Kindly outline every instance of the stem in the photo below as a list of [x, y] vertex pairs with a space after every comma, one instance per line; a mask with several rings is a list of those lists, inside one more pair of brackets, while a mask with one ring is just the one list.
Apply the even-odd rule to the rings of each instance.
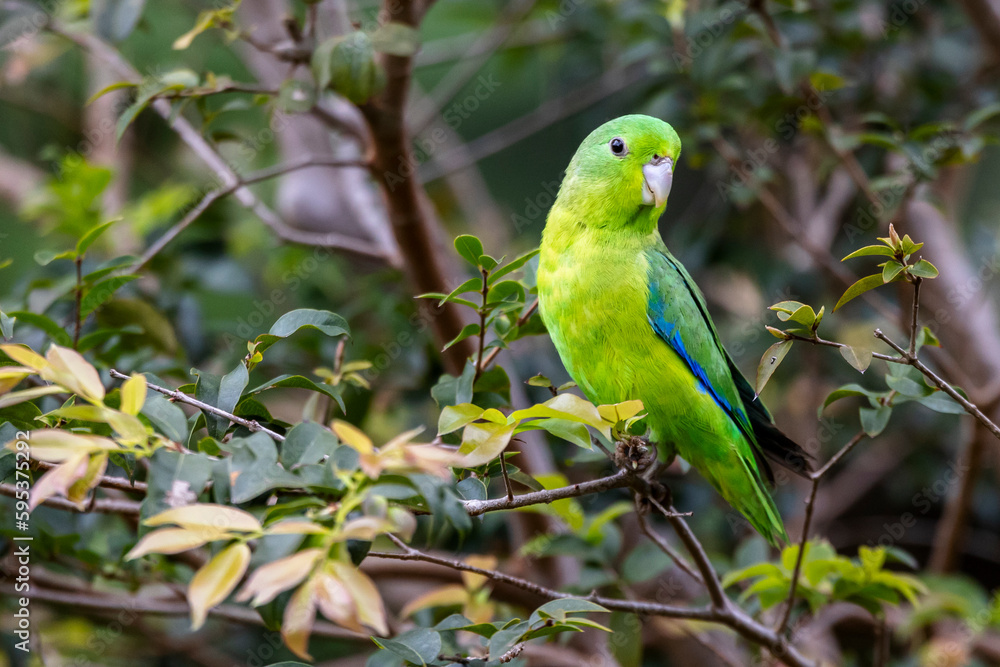
[[653, 531], [649, 525], [644, 513], [637, 508], [636, 515], [642, 532], [667, 555], [671, 558], [676, 565], [700, 584], [704, 584], [704, 580], [686, 560], [661, 536]]
[[558, 500], [590, 494], [618, 488], [625, 488], [631, 484], [631, 473], [623, 469], [614, 475], [569, 486], [518, 495], [511, 499], [504, 498], [488, 500], [470, 500], [464, 501], [464, 506], [469, 516], [478, 516], [489, 512], [513, 509], [539, 504], [547, 504]]
[[73, 348], [75, 351], [78, 347], [82, 326], [82, 265], [83, 259], [80, 255], [74, 258], [76, 279], [75, 296], [74, 321]]
[[484, 370], [483, 362], [484, 349], [486, 334], [487, 309], [486, 309], [489, 290], [488, 278], [489, 274], [486, 269], [480, 269], [482, 280], [481, 295], [482, 299], [482, 303], [478, 311], [480, 328], [478, 339], [478, 347], [476, 361], [476, 368], [473, 385], [480, 378]]
[[[120, 499], [104, 498], [93, 500], [83, 510], [76, 504], [64, 498], [51, 497], [42, 502], [44, 506], [80, 513], [97, 512], [95, 513], [111, 514], [138, 515], [142, 504], [137, 501]], [[14, 484], [5, 484], [0, 484], [0, 495], [15, 498], [23, 495], [23, 490], [19, 490]]]
[[783, 613], [779, 623], [776, 628], [776, 633], [783, 636], [788, 626], [795, 601], [805, 547], [807, 542], [813, 516], [816, 497], [819, 484], [819, 477], [813, 476], [810, 493], [806, 506], [806, 511], [798, 551], [790, 585], [789, 593]]
[[[537, 311], [539, 303], [537, 297], [532, 304], [520, 315], [515, 324], [516, 327], [524, 326], [534, 313]], [[490, 350], [482, 360], [481, 366], [485, 369], [489, 367], [499, 354], [501, 348], [495, 347]]]
[[916, 357], [916, 345], [918, 334], [918, 324], [919, 296], [922, 279], [918, 277], [914, 279], [913, 284], [914, 290], [911, 311], [910, 338], [908, 351], [909, 357]]

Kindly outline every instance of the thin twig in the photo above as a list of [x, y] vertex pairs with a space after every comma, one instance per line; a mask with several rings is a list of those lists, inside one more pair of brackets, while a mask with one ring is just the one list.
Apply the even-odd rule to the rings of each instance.
[[[101, 610], [114, 613], [183, 616], [191, 612], [186, 600], [157, 598], [149, 595], [109, 595], [92, 591], [85, 592], [54, 590], [33, 585], [26, 591], [15, 591], [14, 584], [0, 584], [0, 593], [6, 598], [27, 597], [34, 600], [81, 609]], [[257, 626], [265, 624], [257, 612], [247, 607], [231, 604], [220, 604], [209, 611], [210, 615], [244, 624]], [[350, 631], [318, 619], [312, 630], [315, 635], [354, 641], [370, 642], [369, 634]]]
[[[764, 647], [790, 667], [816, 667], [810, 661], [776, 634], [753, 619], [740, 609], [728, 604], [724, 607], [694, 608], [681, 607], [642, 600], [629, 600], [592, 595], [587, 599], [612, 611], [620, 611], [637, 614], [713, 622], [729, 627], [745, 638]], [[369, 552], [368, 557], [394, 560], [421, 561], [435, 564], [456, 570], [475, 573], [497, 582], [513, 586], [551, 600], [571, 598], [575, 596], [497, 571], [476, 567], [454, 559], [445, 558], [418, 551], [390, 533], [389, 537], [401, 552]], [[681, 518], [675, 512], [667, 512], [668, 517]], [[705, 555], [699, 544], [698, 552]]]
[[681, 569], [700, 584], [704, 584], [704, 580], [698, 572], [661, 536], [650, 528], [644, 512], [637, 510], [636, 515], [640, 528], [645, 535]]
[[[247, 185], [267, 180], [298, 170], [311, 167], [354, 167], [367, 168], [368, 164], [364, 161], [352, 160], [341, 160], [321, 158], [307, 158], [259, 170], [238, 178], [235, 183], [206, 192], [201, 199], [176, 223], [153, 243], [136, 262], [129, 267], [128, 272], [133, 273], [145, 266], [167, 245], [195, 221], [215, 202]], [[316, 236], [316, 240], [328, 235], [321, 234]]]
[[75, 351], [78, 347], [82, 326], [82, 297], [83, 291], [82, 268], [83, 258], [79, 255], [74, 258], [76, 281], [75, 291], [74, 322], [73, 348]]
[[707, 589], [714, 609], [726, 612], [731, 611], [731, 606], [715, 570], [702, 546], [682, 516], [672, 507], [666, 508], [654, 498], [649, 497], [649, 501], [665, 516], [691, 556], [701, 574], [702, 579]]
[[590, 494], [618, 488], [628, 487], [632, 482], [630, 472], [622, 470], [611, 476], [558, 488], [545, 490], [517, 495], [512, 499], [503, 498], [487, 500], [468, 500], [464, 501], [465, 510], [469, 516], [477, 516], [490, 512], [515, 509], [532, 505], [551, 503], [558, 500]]
[[911, 310], [910, 337], [908, 352], [910, 357], [916, 357], [916, 346], [918, 335], [918, 322], [919, 300], [920, 287], [922, 282], [922, 278], [916, 277], [913, 282], [913, 298]]
[[[83, 508], [65, 498], [52, 497], [45, 500], [42, 504], [48, 507], [80, 513], [86, 513], [91, 512], [109, 514], [138, 515], [142, 504], [137, 501], [121, 499], [103, 498], [94, 500]], [[16, 498], [23, 496], [23, 490], [19, 490], [14, 484], [0, 484], [0, 495]]]
[[983, 424], [996, 438], [1000, 439], [1000, 428], [991, 420], [974, 404], [964, 397], [947, 382], [935, 373], [919, 360], [916, 356], [912, 356], [905, 350], [885, 335], [880, 329], [876, 329], [874, 333], [875, 337], [884, 342], [901, 355], [907, 363], [915, 368], [934, 383], [938, 388], [946, 393], [963, 407], [967, 413], [973, 416]]
[[[815, 345], [832, 347], [837, 348], [846, 348], [851, 346], [846, 344], [825, 339], [817, 335], [810, 337], [788, 332], [783, 332], [787, 340], [793, 340], [807, 342]], [[906, 364], [910, 363], [905, 358], [897, 356], [893, 356], [875, 352], [872, 352], [872, 358], [879, 359], [889, 363]]]
[[812, 482], [809, 496], [806, 503], [806, 510], [798, 550], [790, 584], [789, 592], [783, 613], [776, 629], [776, 633], [781, 637], [787, 628], [795, 601], [802, 563], [815, 508], [815, 503], [820, 480], [828, 471], [866, 437], [865, 431], [860, 431], [839, 450], [818, 470], [809, 474], [809, 478]]
[[[248, 420], [208, 404], [190, 396], [178, 390], [172, 390], [147, 382], [148, 388], [162, 394], [175, 401], [185, 403], [245, 427], [251, 432], [263, 432], [279, 442], [284, 441], [285, 437], [261, 425], [255, 420]], [[111, 368], [108, 373], [114, 378], [126, 380], [131, 377]]]
[[[145, 482], [137, 481], [133, 482], [125, 478], [106, 475], [102, 475], [99, 479], [98, 486], [121, 491], [130, 492], [146, 493], [148, 490], [148, 486]], [[39, 467], [46, 470], [58, 467], [59, 464], [38, 460], [33, 461]]]
[[[515, 324], [517, 328], [525, 325], [538, 308], [539, 303], [537, 297], [532, 304], [525, 310], [517, 320]], [[481, 366], [484, 370], [491, 365], [500, 352], [501, 347], [493, 347], [482, 360]]]
[[788, 596], [782, 616], [775, 630], [778, 635], [784, 635], [790, 619], [792, 610], [794, 606], [804, 553], [812, 521], [819, 482], [819, 477], [813, 477], [811, 481], [811, 491], [806, 503], [806, 509], [798, 551], [792, 575]]
[[480, 269], [481, 277], [481, 288], [480, 292], [482, 300], [481, 306], [478, 311], [480, 328], [479, 331], [475, 373], [473, 383], [480, 378], [484, 370], [483, 362], [487, 323], [487, 302], [490, 288], [488, 280], [489, 274], [486, 269]]

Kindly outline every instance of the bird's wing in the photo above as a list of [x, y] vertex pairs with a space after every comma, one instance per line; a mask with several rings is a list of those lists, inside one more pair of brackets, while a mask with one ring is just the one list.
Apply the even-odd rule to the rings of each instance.
[[707, 309], [704, 298], [685, 268], [668, 253], [664, 247], [648, 250], [649, 274], [649, 291], [648, 318], [655, 331], [684, 361], [706, 389], [746, 436], [759, 467], [770, 481], [774, 476], [763, 455], [798, 474], [804, 474], [811, 470], [811, 457], [776, 427], [772, 417], [723, 347]]
[[646, 253], [649, 266], [649, 299], [647, 311], [648, 320], [656, 333], [681, 357], [704, 388], [739, 427], [750, 442], [756, 444], [752, 425], [735, 382], [728, 357], [722, 346], [716, 330], [710, 318], [702, 295], [683, 266], [667, 253], [665, 248], [653, 248]]

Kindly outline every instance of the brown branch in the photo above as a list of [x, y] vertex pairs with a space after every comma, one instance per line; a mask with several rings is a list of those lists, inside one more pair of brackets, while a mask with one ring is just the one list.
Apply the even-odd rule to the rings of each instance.
[[[343, 160], [313, 157], [259, 170], [239, 178], [236, 182], [228, 186], [208, 191], [183, 217], [153, 243], [134, 264], [129, 267], [128, 272], [133, 274], [147, 264], [167, 245], [193, 223], [216, 201], [235, 192], [244, 186], [274, 178], [301, 169], [317, 166], [342, 167], [369, 167], [368, 163], [355, 160]], [[337, 234], [313, 234], [313, 242], [306, 245], [334, 247], [352, 251], [365, 255], [370, 255], [363, 242]]]
[[905, 350], [885, 335], [880, 329], [876, 329], [874, 334], [876, 338], [883, 341], [901, 355], [907, 363], [915, 368], [963, 407], [967, 413], [973, 416], [997, 438], [1000, 439], [1000, 428], [991, 420], [974, 404], [964, 397], [947, 382], [931, 370], [915, 356], [911, 355]]
[[[381, 250], [363, 241], [339, 234], [325, 233], [320, 234], [299, 230], [290, 226], [241, 182], [239, 175], [225, 159], [182, 115], [175, 114], [171, 102], [166, 99], [155, 99], [149, 106], [163, 118], [179, 137], [215, 174], [220, 190], [231, 191], [242, 206], [252, 211], [280, 238], [287, 241], [306, 245], [337, 248], [364, 256], [373, 257], [390, 261]], [[50, 17], [45, 29], [74, 43], [105, 64], [110, 71], [123, 80], [139, 84], [142, 79], [141, 74], [110, 45], [92, 34], [69, 30], [61, 23]]]
[[911, 312], [910, 335], [908, 353], [909, 357], [915, 357], [917, 352], [916, 348], [916, 344], [918, 336], [918, 323], [919, 301], [919, 296], [922, 279], [918, 277], [913, 280], [913, 296]]
[[[245, 427], [252, 432], [263, 432], [279, 442], [284, 441], [285, 437], [261, 425], [256, 420], [248, 420], [223, 410], [192, 397], [178, 390], [172, 390], [147, 382], [148, 388], [164, 395], [172, 400], [190, 405]], [[126, 380], [131, 377], [111, 368], [108, 373], [114, 378]]]
[[[532, 304], [526, 309], [516, 321], [515, 326], [518, 327], [524, 326], [538, 308], [539, 302], [537, 297]], [[481, 367], [486, 370], [493, 362], [501, 351], [501, 347], [493, 347], [482, 360]]]
[[512, 500], [502, 498], [487, 500], [464, 500], [464, 507], [469, 516], [477, 516], [490, 512], [516, 509], [533, 505], [551, 503], [558, 500], [596, 493], [618, 488], [628, 487], [632, 482], [632, 474], [628, 471], [623, 470], [611, 476], [558, 488], [527, 493], [515, 496]]
[[704, 584], [704, 580], [698, 572], [661, 536], [652, 529], [649, 525], [645, 514], [637, 507], [636, 515], [641, 531], [683, 571], [700, 584]]
[[[148, 486], [145, 482], [137, 481], [134, 482], [124, 478], [106, 475], [100, 476], [98, 486], [105, 488], [113, 489], [126, 492], [131, 492], [146, 493], [148, 490]], [[58, 467], [59, 464], [38, 460], [32, 461], [39, 467], [47, 470], [53, 468]]]
[[792, 610], [794, 606], [804, 553], [813, 517], [819, 483], [829, 470], [860, 443], [867, 435], [862, 430], [853, 437], [818, 470], [809, 474], [811, 485], [810, 493], [806, 503], [806, 510], [798, 550], [790, 584], [789, 592], [783, 613], [775, 630], [779, 636], [783, 635], [788, 626]]
[[[80, 609], [85, 609], [119, 613], [129, 613], [174, 616], [185, 616], [191, 612], [186, 600], [157, 598], [146, 595], [111, 595], [94, 592], [78, 592], [46, 589], [33, 584], [27, 592], [15, 591], [13, 584], [0, 584], [0, 593], [5, 597], [27, 597], [33, 600]], [[264, 624], [259, 614], [251, 608], [230, 604], [220, 604], [209, 611], [210, 615], [243, 624], [259, 626]], [[370, 642], [369, 634], [355, 632], [338, 627], [328, 622], [318, 620], [312, 629], [314, 635], [354, 641]]]
[[[442, 254], [435, 243], [433, 231], [435, 227], [431, 204], [416, 175], [418, 161], [413, 154], [410, 137], [405, 126], [405, 111], [410, 85], [412, 57], [381, 53], [380, 58], [387, 80], [385, 89], [360, 108], [370, 128], [373, 139], [373, 154], [372, 175], [383, 191], [392, 228], [403, 257], [403, 265], [417, 293], [439, 292], [448, 293], [449, 289]], [[463, 327], [463, 318], [457, 305], [452, 302], [433, 306], [432, 328], [436, 338], [442, 345], [456, 336]], [[415, 0], [385, 0], [384, 11], [393, 16], [395, 21], [418, 29], [422, 11]], [[443, 353], [444, 366], [449, 373], [458, 375], [473, 351], [471, 342], [467, 338]]]
[[[791, 667], [816, 667], [774, 632], [757, 622], [740, 609], [734, 607], [724, 598], [724, 607], [711, 607], [702, 609], [681, 607], [642, 600], [629, 600], [592, 595], [586, 598], [612, 611], [620, 611], [638, 614], [711, 622], [729, 627], [745, 638], [764, 647]], [[390, 534], [390, 538], [399, 548], [401, 552], [369, 552], [368, 557], [408, 561], [413, 560], [426, 562], [457, 570], [475, 573], [494, 581], [514, 586], [551, 600], [571, 598], [576, 596], [549, 588], [521, 578], [497, 571], [472, 566], [458, 560], [440, 557], [425, 553], [411, 547]], [[668, 519], [675, 518], [682, 521], [679, 515], [671, 511], [667, 513]], [[707, 559], [699, 544], [696, 551]]]
[[[92, 500], [82, 509], [75, 503], [63, 498], [52, 497], [45, 500], [42, 504], [48, 507], [80, 513], [86, 513], [93, 512], [107, 514], [139, 515], [141, 503], [137, 501], [121, 499], [103, 498]], [[16, 498], [23, 496], [23, 489], [18, 489], [14, 484], [0, 484], [0, 495]]]

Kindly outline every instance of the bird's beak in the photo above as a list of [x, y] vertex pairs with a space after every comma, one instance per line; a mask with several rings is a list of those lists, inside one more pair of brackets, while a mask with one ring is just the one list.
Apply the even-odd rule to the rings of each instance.
[[672, 161], [670, 157], [656, 157], [642, 167], [644, 181], [643, 190], [643, 204], [659, 208], [665, 205], [672, 186]]

